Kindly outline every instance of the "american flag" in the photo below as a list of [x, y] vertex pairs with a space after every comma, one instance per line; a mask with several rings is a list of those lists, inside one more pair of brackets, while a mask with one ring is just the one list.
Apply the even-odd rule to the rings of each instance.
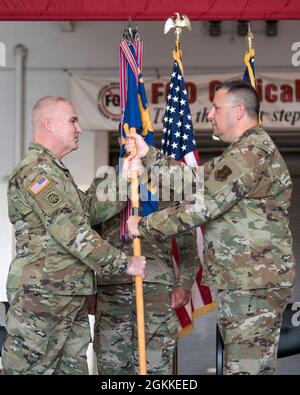
[[[170, 89], [163, 121], [162, 148], [163, 153], [190, 166], [196, 166], [200, 164], [198, 153], [196, 149], [196, 141], [193, 129], [193, 125], [188, 100], [188, 93], [186, 89], [182, 72], [178, 61], [175, 60], [171, 77]], [[191, 302], [183, 307], [176, 310], [180, 325], [178, 334], [183, 335], [189, 333], [193, 328], [193, 318], [201, 315], [213, 310], [217, 304], [213, 297], [213, 291], [207, 286], [201, 285], [202, 275], [202, 267], [197, 275], [191, 291]], [[178, 257], [178, 252], [175, 239], [172, 240], [172, 255], [175, 271], [179, 270], [180, 264]], [[197, 230], [197, 241], [199, 254], [202, 258], [203, 244], [203, 235], [200, 226]]]
[[49, 183], [49, 180], [43, 176], [36, 181], [36, 182], [31, 185], [30, 189], [35, 195], [42, 191]]

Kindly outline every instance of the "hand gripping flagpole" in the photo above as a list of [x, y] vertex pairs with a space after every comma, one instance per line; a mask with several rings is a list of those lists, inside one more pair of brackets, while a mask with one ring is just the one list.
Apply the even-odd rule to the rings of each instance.
[[[137, 334], [138, 340], [139, 369], [139, 375], [147, 375], [146, 360], [146, 347], [145, 334], [144, 311], [143, 281], [142, 276], [135, 276], [136, 305]], [[138, 172], [133, 171], [130, 178], [131, 186], [131, 199], [132, 215], [139, 215], [139, 187]], [[136, 29], [131, 27], [131, 17], [129, 17], [128, 27], [123, 33], [122, 38], [128, 42], [134, 43], [135, 41], [139, 40], [139, 35]], [[141, 241], [139, 237], [133, 238], [133, 256], [141, 256]], [[128, 133], [136, 133], [136, 128], [131, 127]], [[122, 82], [120, 77], [120, 90], [122, 94]], [[123, 111], [124, 107], [121, 100], [121, 111]]]

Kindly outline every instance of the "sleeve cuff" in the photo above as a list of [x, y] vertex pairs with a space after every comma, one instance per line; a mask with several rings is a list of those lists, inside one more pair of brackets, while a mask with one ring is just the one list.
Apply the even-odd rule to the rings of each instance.
[[192, 287], [194, 283], [194, 279], [178, 279], [176, 283], [176, 286], [179, 287], [184, 288], [186, 291], [191, 292]]
[[149, 218], [145, 217], [143, 218], [142, 218], [138, 226], [138, 229], [140, 233], [140, 236], [147, 239], [151, 238], [151, 233], [152, 231], [148, 229], [147, 222], [148, 222], [147, 219]]
[[149, 169], [152, 165], [153, 166], [157, 164], [157, 153], [160, 151], [152, 146], [151, 145], [147, 153], [143, 159], [142, 160], [143, 163], [145, 167]]

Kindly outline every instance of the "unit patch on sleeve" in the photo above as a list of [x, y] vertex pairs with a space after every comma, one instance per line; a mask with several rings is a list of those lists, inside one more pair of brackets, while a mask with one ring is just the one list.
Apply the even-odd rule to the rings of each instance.
[[57, 187], [55, 183], [46, 175], [40, 175], [31, 185], [29, 188], [30, 193], [33, 195], [35, 202], [38, 206], [46, 215], [51, 216], [62, 208], [66, 205], [63, 194]]
[[51, 192], [51, 193], [45, 196], [49, 203], [53, 206], [55, 205], [61, 200], [58, 194], [53, 192]]

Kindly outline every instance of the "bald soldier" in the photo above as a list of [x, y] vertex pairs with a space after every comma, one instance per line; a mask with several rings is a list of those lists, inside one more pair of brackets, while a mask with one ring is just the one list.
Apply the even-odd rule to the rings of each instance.
[[97, 183], [102, 180], [95, 179], [90, 188], [84, 193], [78, 189], [70, 173], [60, 159], [77, 148], [81, 131], [76, 113], [71, 103], [60, 97], [49, 96], [41, 99], [35, 105], [32, 112], [33, 142], [26, 157], [15, 168], [10, 175], [8, 190], [9, 218], [15, 228], [16, 246], [16, 255], [11, 264], [7, 281], [7, 293], [10, 306], [6, 322], [7, 336], [2, 353], [2, 362], [5, 374], [87, 374], [86, 352], [90, 337], [88, 317], [88, 296], [94, 294], [96, 290], [93, 270], [100, 276], [115, 275], [145, 275], [145, 257], [129, 257], [103, 240], [91, 227], [96, 224], [105, 220], [119, 211], [118, 204], [103, 203], [96, 195]]
[[[160, 212], [152, 214], [146, 218], [130, 217], [128, 223], [129, 232], [134, 236], [164, 238], [187, 230], [192, 227], [205, 224], [204, 241], [204, 262], [206, 277], [203, 282], [218, 289], [220, 303], [219, 304], [218, 321], [225, 347], [224, 352], [224, 374], [262, 375], [275, 373], [278, 343], [283, 312], [290, 296], [295, 277], [295, 264], [292, 248], [292, 239], [289, 227], [288, 210], [290, 203], [292, 188], [292, 182], [286, 165], [275, 144], [259, 124], [259, 100], [255, 89], [243, 81], [237, 80], [220, 84], [216, 89], [212, 107], [208, 116], [213, 128], [213, 134], [229, 145], [220, 156], [213, 159], [204, 165], [203, 194], [201, 189], [180, 204], [175, 204]], [[154, 148], [150, 148], [137, 136], [130, 139], [136, 143], [138, 157], [143, 157], [144, 165], [148, 168], [154, 165], [165, 166], [161, 171], [168, 171], [169, 165], [182, 166], [182, 164], [168, 158]]]

